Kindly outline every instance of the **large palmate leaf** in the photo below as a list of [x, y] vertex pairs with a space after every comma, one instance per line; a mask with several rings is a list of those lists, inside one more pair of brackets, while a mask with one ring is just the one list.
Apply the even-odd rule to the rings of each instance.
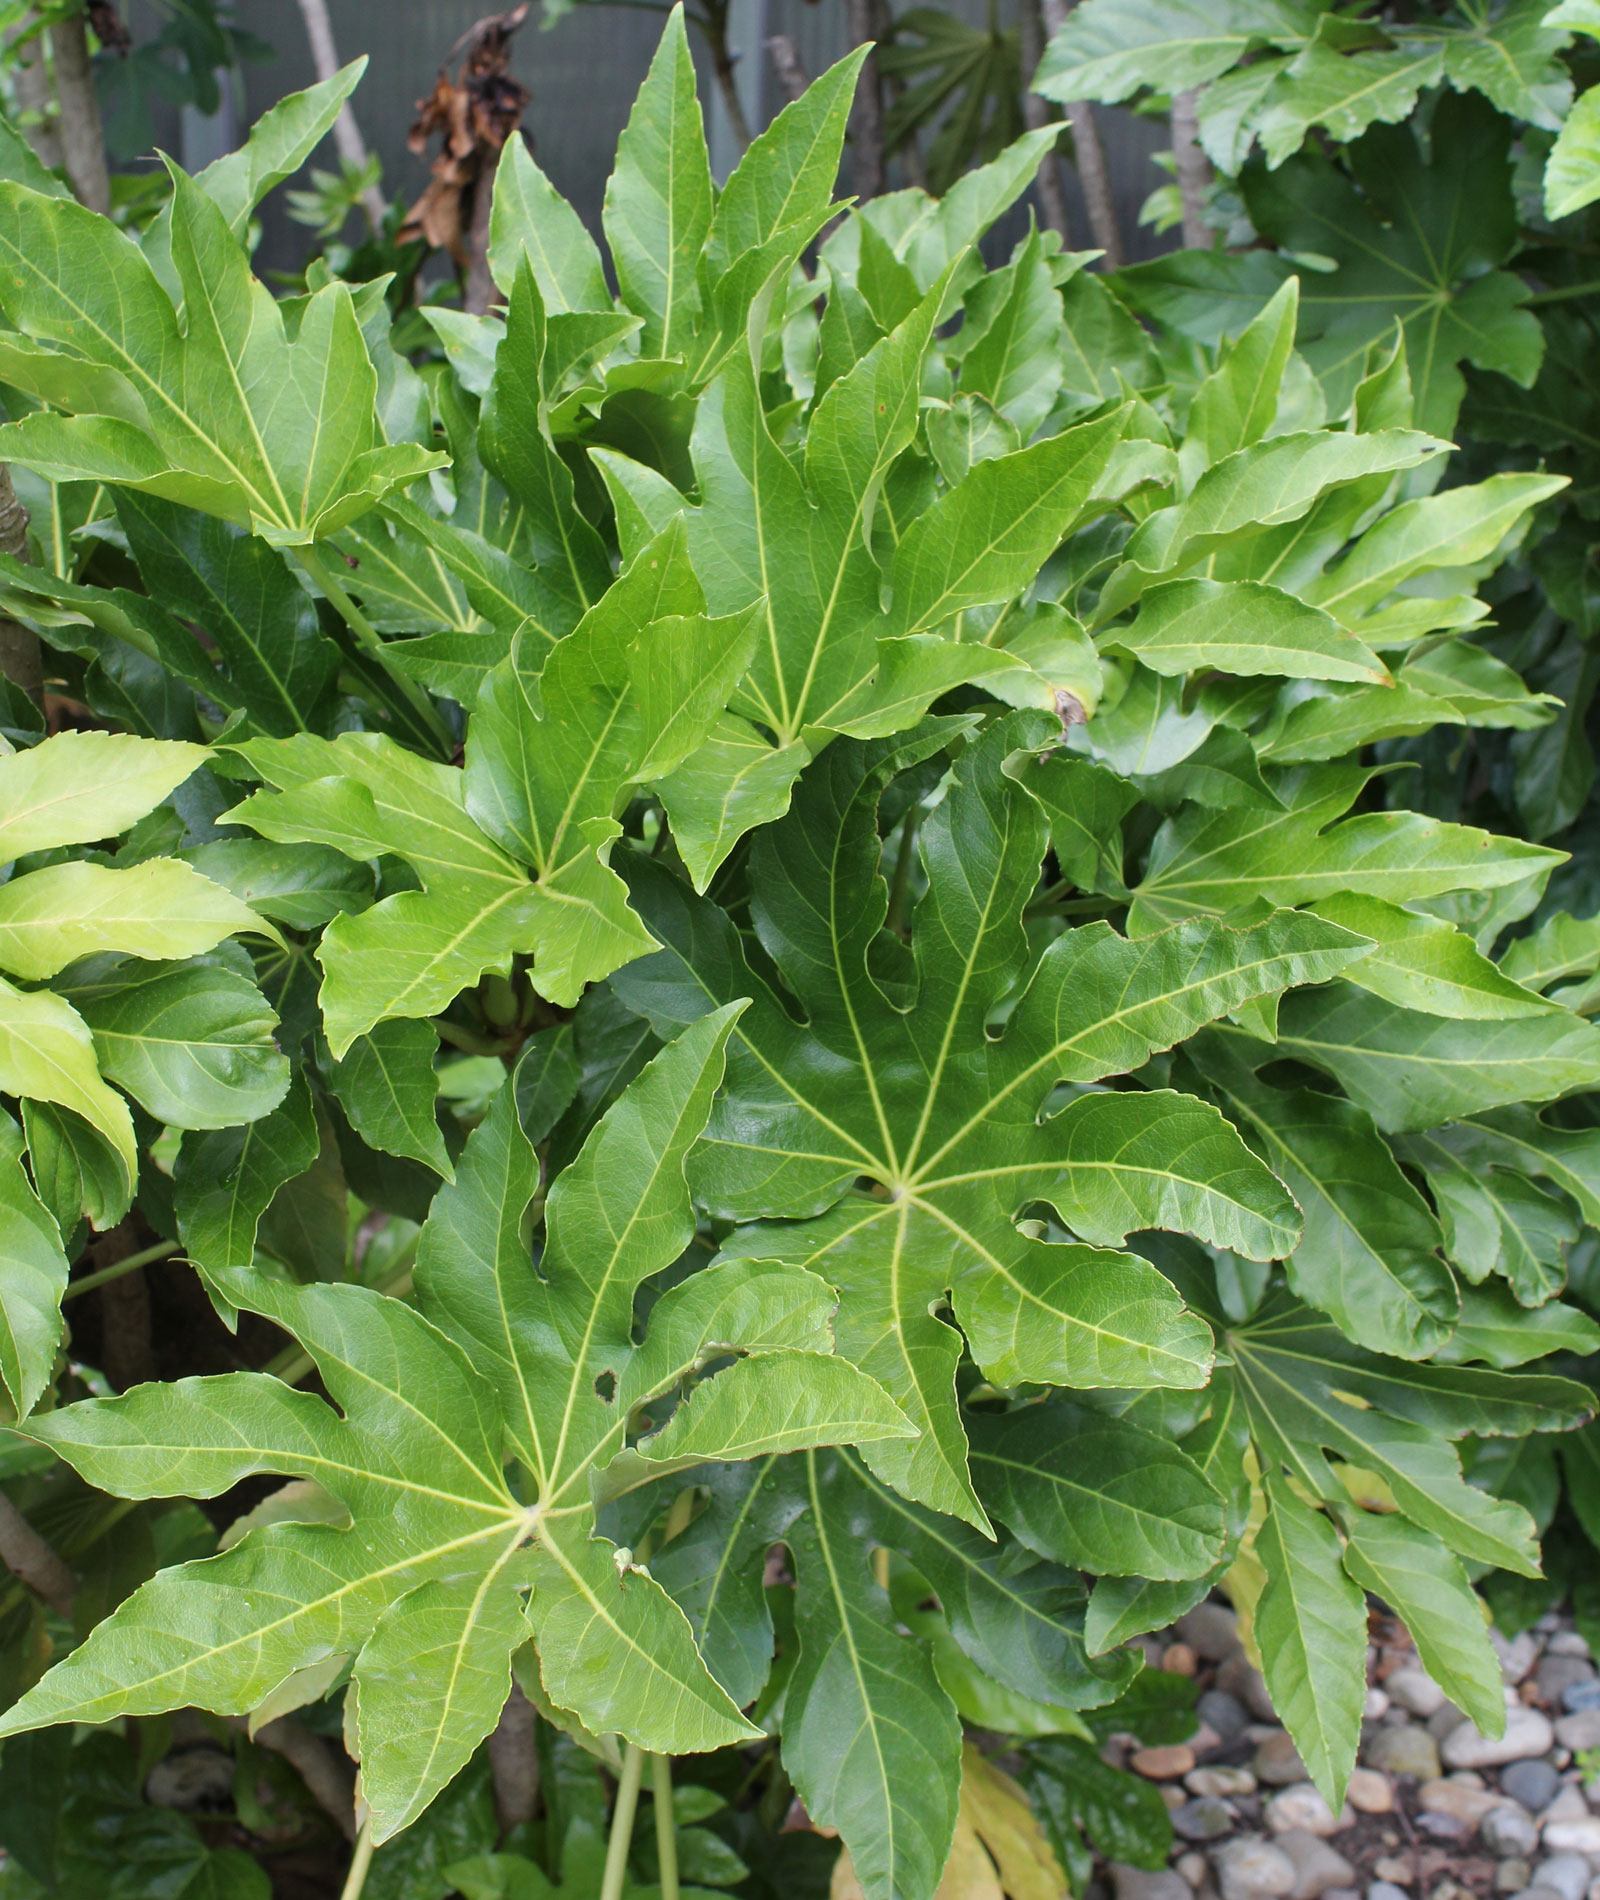
[[[1497, 1733], [1505, 1719], [1500, 1674], [1459, 1558], [1530, 1573], [1537, 1564], [1532, 1523], [1519, 1506], [1499, 1501], [1463, 1481], [1451, 1441], [1469, 1434], [1510, 1435], [1566, 1429], [1590, 1407], [1585, 1389], [1558, 1379], [1521, 1377], [1475, 1368], [1413, 1366], [1365, 1354], [1336, 1330], [1280, 1297], [1226, 1337], [1272, 1509], [1257, 1548], [1269, 1578], [1258, 1621], [1269, 1686], [1315, 1780], [1336, 1809], [1355, 1756], [1360, 1720], [1358, 1657], [1367, 1637], [1359, 1590], [1373, 1589], [1404, 1619], [1436, 1681], [1487, 1731]], [[1382, 1480], [1397, 1514], [1377, 1517], [1360, 1508], [1340, 1474], [1345, 1465]]]
[[672, 769], [710, 733], [749, 655], [755, 630], [751, 616], [711, 619], [687, 555], [683, 526], [675, 522], [645, 547], [565, 638], [550, 647], [536, 632], [518, 636], [509, 655], [486, 675], [468, 741], [465, 771], [428, 763], [378, 733], [252, 741], [239, 747], [274, 790], [253, 795], [233, 815], [273, 840], [331, 845], [357, 859], [392, 853], [412, 865], [422, 885], [335, 920], [321, 939], [322, 1007], [328, 1041], [336, 1057], [383, 1018], [430, 1016], [487, 970], [507, 970], [514, 953], [533, 957], [532, 979], [553, 1002], [574, 1003], [584, 986], [651, 946], [607, 860], [620, 804], [636, 784]]
[[0, 309], [35, 346], [10, 352], [7, 379], [69, 414], [39, 411], [5, 427], [5, 456], [57, 481], [90, 480], [148, 491], [245, 525], [275, 545], [302, 545], [352, 519], [388, 489], [439, 462], [415, 444], [383, 442], [375, 411], [377, 379], [348, 288], [331, 283], [307, 300], [291, 340], [281, 308], [252, 274], [237, 233], [206, 189], [173, 167], [169, 291], [133, 240], [74, 202], [0, 184]]
[[726, 1459], [911, 1430], [891, 1400], [863, 1374], [831, 1360], [825, 1403], [807, 1402], [833, 1299], [824, 1283], [796, 1268], [741, 1262], [691, 1277], [658, 1301], [642, 1344], [631, 1336], [637, 1286], [671, 1264], [694, 1232], [682, 1161], [706, 1118], [735, 1008], [692, 1026], [613, 1107], [551, 1191], [537, 1269], [523, 1233], [526, 1208], [540, 1186], [534, 1142], [562, 1104], [558, 1051], [537, 1047], [476, 1134], [423, 1235], [416, 1308], [354, 1286], [297, 1287], [248, 1271], [216, 1275], [227, 1297], [296, 1333], [341, 1410], [254, 1372], [149, 1387], [58, 1411], [36, 1431], [97, 1485], [125, 1495], [215, 1495], [255, 1471], [309, 1479], [339, 1502], [349, 1523], [281, 1521], [253, 1530], [221, 1558], [161, 1573], [5, 1717], [6, 1731], [201, 1703], [225, 1713], [290, 1707], [328, 1682], [331, 1657], [353, 1658], [350, 1725], [377, 1836], [384, 1839], [418, 1815], [493, 1726], [510, 1690], [510, 1653], [533, 1635], [549, 1697], [591, 1727], [670, 1752], [712, 1747], [753, 1734], [701, 1663], [685, 1618], [649, 1577], [594, 1535], [589, 1480], [621, 1450], [641, 1407], [691, 1380], [708, 1359], [754, 1350], [687, 1398], [665, 1430], [675, 1456]]
[[[659, 785], [686, 859], [700, 888], [747, 828], [780, 815], [806, 759], [835, 732], [873, 737], [914, 722], [938, 694], [969, 679], [1027, 672], [1025, 662], [999, 648], [938, 637], [960, 629], [960, 617], [1018, 596], [1087, 506], [1126, 420], [1118, 411], [975, 467], [900, 530], [885, 574], [873, 552], [873, 524], [888, 473], [916, 434], [925, 358], [950, 289], [945, 271], [899, 323], [823, 394], [809, 424], [803, 466], [797, 468], [772, 434], [748, 357], [734, 355], [702, 400], [691, 445], [703, 501], [689, 510], [669, 484], [608, 455], [602, 463], [615, 495], [631, 496], [653, 525], [685, 511], [691, 554], [713, 611], [729, 614], [757, 606], [761, 621], [752, 663], [710, 745]], [[1050, 704], [1051, 691], [1041, 679], [1036, 701]]]
[[737, 1700], [756, 1697], [772, 1663], [774, 1632], [762, 1578], [767, 1549], [780, 1538], [795, 1558], [798, 1656], [781, 1701], [783, 1762], [814, 1816], [843, 1835], [863, 1891], [879, 1900], [925, 1900], [937, 1884], [955, 1818], [961, 1732], [949, 1692], [924, 1640], [898, 1633], [891, 1598], [874, 1582], [866, 1558], [869, 1548], [895, 1552], [939, 1599], [955, 1644], [974, 1669], [1005, 1690], [1064, 1708], [1094, 1707], [1113, 1700], [1131, 1677], [1128, 1652], [1091, 1661], [1083, 1645], [1084, 1587], [1065, 1552], [1039, 1556], [1033, 1537], [994, 1544], [975, 1530], [904, 1499], [851, 1453], [782, 1457], [731, 1469], [704, 1467], [633, 1492], [613, 1506], [617, 1529], [637, 1541], [686, 1482], [706, 1488], [709, 1507], [651, 1554], [651, 1573], [687, 1613], [709, 1666]]
[[[1020, 916], [1048, 841], [1044, 811], [1028, 789], [1068, 762], [1026, 763], [1055, 722], [1022, 712], [1007, 717], [957, 760], [948, 790], [917, 837], [929, 885], [915, 912], [911, 957], [883, 927], [887, 907], [874, 814], [885, 783], [956, 736], [941, 722], [894, 742], [833, 745], [812, 768], [792, 814], [757, 840], [751, 861], [752, 919], [761, 947], [795, 998], [791, 1006], [752, 960], [731, 921], [652, 863], [631, 857], [625, 867], [636, 906], [666, 950], [615, 977], [619, 992], [663, 1031], [735, 996], [755, 998], [730, 1045], [730, 1091], [694, 1160], [696, 1186], [716, 1213], [738, 1220], [790, 1218], [799, 1225], [753, 1227], [727, 1243], [732, 1256], [789, 1259], [815, 1268], [840, 1289], [840, 1349], [880, 1378], [923, 1429], [916, 1443], [868, 1451], [871, 1467], [909, 1496], [986, 1525], [969, 1477], [953, 1382], [963, 1332], [976, 1362], [1003, 1386], [1030, 1379], [1072, 1386], [1200, 1386], [1208, 1375], [1211, 1342], [1158, 1276], [1118, 1247], [1130, 1231], [1161, 1225], [1188, 1231], [1261, 1260], [1283, 1256], [1299, 1239], [1298, 1210], [1215, 1110], [1167, 1089], [1092, 1090], [1249, 999], [1329, 977], [1366, 942], [1311, 917], [1278, 914], [1236, 931], [1205, 921], [1130, 943], [1102, 924], [1067, 931], [1032, 959]], [[1077, 1240], [1050, 1244], [1016, 1217], [1048, 1203]], [[1043, 1113], [1060, 1084], [1074, 1085], [1060, 1112]], [[1015, 999], [996, 1035], [992, 1015], [1004, 998]], [[962, 1333], [935, 1315], [949, 1301]]]

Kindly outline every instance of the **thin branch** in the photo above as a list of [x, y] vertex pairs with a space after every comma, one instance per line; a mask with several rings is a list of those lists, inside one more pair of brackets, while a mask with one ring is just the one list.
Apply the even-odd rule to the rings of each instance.
[[[1050, 102], [1030, 89], [1044, 51], [1044, 22], [1039, 0], [1020, 0], [1019, 23], [1020, 50], [1024, 82], [1023, 110], [1025, 123], [1030, 130], [1041, 129], [1054, 121], [1054, 109]], [[1053, 145], [1045, 154], [1035, 182], [1044, 225], [1059, 235], [1065, 248], [1071, 242], [1066, 198], [1057, 150]]]
[[1199, 142], [1196, 92], [1192, 89], [1174, 95], [1171, 104], [1171, 124], [1175, 165], [1182, 209], [1182, 235], [1185, 248], [1212, 248], [1214, 235], [1204, 216], [1205, 198], [1214, 178], [1212, 166]]
[[738, 91], [735, 72], [735, 60], [727, 42], [727, 0], [708, 0], [705, 18], [699, 22], [711, 55], [714, 77], [733, 135], [741, 153], [749, 149], [752, 135]]
[[[298, 0], [319, 82], [334, 78], [341, 67], [325, 0]], [[368, 150], [351, 105], [346, 100], [333, 127], [333, 136], [342, 161], [357, 169], [364, 169], [368, 162]], [[361, 201], [375, 232], [381, 229], [388, 207], [380, 188], [375, 183], [362, 192]]]
[[88, 46], [86, 15], [79, 12], [49, 28], [55, 70], [62, 162], [76, 197], [90, 209], [108, 216], [111, 208], [110, 184], [99, 105]]
[[38, 1533], [4, 1492], [0, 1492], [0, 1561], [54, 1611], [68, 1621], [72, 1618], [77, 1582], [75, 1576], [54, 1548]]
[[[859, 74], [852, 116], [852, 189], [857, 199], [863, 202], [882, 194], [885, 187], [885, 164], [883, 95], [875, 49], [864, 61]], [[851, 43], [858, 45], [876, 45], [873, 0], [846, 0]]]
[[[1073, 135], [1074, 155], [1094, 241], [1104, 254], [1105, 267], [1119, 269], [1126, 259], [1107, 163], [1092, 107], [1088, 101], [1069, 101], [1064, 109]], [[1045, 25], [1052, 38], [1063, 26], [1070, 9], [1066, 0], [1041, 0]]]
[[70, 1282], [62, 1296], [63, 1304], [125, 1275], [165, 1259], [179, 1252], [179, 1245], [175, 1242], [162, 1242], [121, 1259]]

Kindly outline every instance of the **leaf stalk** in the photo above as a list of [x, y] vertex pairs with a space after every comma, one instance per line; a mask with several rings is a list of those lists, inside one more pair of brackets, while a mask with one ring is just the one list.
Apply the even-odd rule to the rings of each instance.
[[652, 1754], [651, 1764], [661, 1900], [679, 1900], [679, 1889], [670, 1756], [663, 1754]]
[[600, 1900], [621, 1900], [643, 1766], [643, 1751], [637, 1744], [629, 1743], [626, 1749], [613, 1812]]
[[454, 751], [454, 741], [425, 691], [394, 664], [382, 638], [314, 548], [306, 544], [292, 550], [305, 572], [338, 613], [363, 649], [396, 685], [424, 723], [447, 757]]

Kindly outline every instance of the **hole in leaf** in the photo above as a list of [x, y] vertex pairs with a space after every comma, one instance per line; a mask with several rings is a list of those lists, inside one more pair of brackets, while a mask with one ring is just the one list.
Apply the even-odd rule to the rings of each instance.
[[615, 1398], [617, 1381], [615, 1373], [608, 1369], [597, 1376], [594, 1382], [594, 1392], [604, 1403], [611, 1404]]

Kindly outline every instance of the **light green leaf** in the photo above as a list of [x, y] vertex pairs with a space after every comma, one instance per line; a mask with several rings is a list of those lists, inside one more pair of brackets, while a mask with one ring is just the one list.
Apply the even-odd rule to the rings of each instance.
[[493, 279], [504, 296], [510, 299], [523, 259], [531, 269], [545, 306], [553, 312], [613, 310], [598, 250], [575, 211], [556, 191], [522, 139], [508, 139], [503, 161], [495, 170], [488, 257]]
[[79, 1114], [113, 1145], [129, 1183], [138, 1177], [138, 1159], [132, 1119], [125, 1102], [101, 1080], [92, 1037], [87, 1025], [67, 1003], [47, 992], [21, 992], [0, 978], [0, 1092], [53, 1103]]
[[765, 1352], [750, 1355], [687, 1398], [662, 1430], [640, 1442], [639, 1453], [653, 1461], [757, 1458], [841, 1442], [856, 1444], [915, 1436], [915, 1428], [879, 1385], [846, 1361], [803, 1352]]
[[1280, 1018], [1280, 1052], [1333, 1073], [1354, 1100], [1367, 1109], [1381, 1128], [1396, 1132], [1418, 1129], [1515, 1102], [1544, 1100], [1600, 1083], [1600, 1028], [1558, 1010], [1492, 1022], [1455, 1022], [1401, 1008], [1351, 986], [1335, 986], [1292, 1000]]
[[1343, 971], [1344, 979], [1405, 1008], [1453, 1018], [1490, 1020], [1535, 1015], [1548, 1006], [1534, 992], [1506, 975], [1478, 951], [1471, 939], [1444, 920], [1410, 912], [1379, 898], [1347, 893], [1320, 899], [1313, 907], [1317, 914], [1373, 940], [1376, 948]]
[[1254, 46], [1288, 37], [1291, 43], [1307, 30], [1303, 11], [1286, 0], [1244, 0], [1220, 10], [1202, 0], [1084, 0], [1049, 43], [1037, 82], [1046, 97], [1067, 101], [1085, 98], [1113, 104], [1146, 88], [1174, 92], [1202, 86], [1233, 66]]
[[1423, 1359], [1448, 1337], [1461, 1307], [1453, 1276], [1441, 1256], [1442, 1236], [1437, 1222], [1361, 1109], [1339, 1097], [1307, 1090], [1283, 1091], [1263, 1084], [1250, 1067], [1277, 1053], [1271, 1046], [1213, 1033], [1195, 1048], [1196, 1059], [1222, 1092], [1227, 1106], [1244, 1124], [1253, 1146], [1293, 1194], [1305, 1218], [1304, 1238], [1287, 1259], [1288, 1281], [1301, 1298], [1329, 1313], [1349, 1337], [1377, 1351], [1408, 1359]]
[[176, 859], [154, 858], [121, 870], [79, 861], [58, 864], [14, 878], [0, 888], [0, 966], [32, 981], [50, 977], [80, 957], [111, 949], [151, 960], [173, 960], [202, 954], [237, 932], [277, 938], [276, 929], [230, 892]]
[[1547, 158], [1544, 186], [1546, 215], [1553, 221], [1570, 215], [1600, 197], [1600, 88], [1591, 87], [1573, 106]]
[[1275, 1471], [1267, 1471], [1263, 1480], [1271, 1508], [1254, 1546], [1267, 1575], [1253, 1624], [1270, 1695], [1309, 1772], [1334, 1814], [1339, 1814], [1359, 1741], [1365, 1688], [1362, 1664], [1366, 1643], [1366, 1612], [1361, 1592], [1344, 1572], [1339, 1536], [1326, 1516], [1307, 1505]]
[[1505, 1695], [1499, 1660], [1490, 1644], [1483, 1603], [1472, 1590], [1459, 1559], [1401, 1517], [1376, 1515], [1352, 1509], [1342, 1514], [1346, 1540], [1343, 1556], [1344, 1569], [1361, 1588], [1378, 1596], [1402, 1619], [1430, 1676], [1483, 1733], [1499, 1736], [1505, 1726]]
[[50, 1382], [61, 1334], [60, 1304], [69, 1271], [57, 1223], [36, 1196], [22, 1168], [23, 1137], [14, 1120], [0, 1112], [0, 1301], [0, 1379], [17, 1419], [27, 1416]]
[[0, 862], [60, 846], [87, 844], [115, 837], [151, 811], [205, 762], [206, 749], [197, 745], [149, 740], [118, 733], [68, 730], [0, 760]]
[[1175, 675], [1211, 668], [1243, 676], [1267, 674], [1283, 677], [1388, 682], [1390, 673], [1378, 656], [1328, 614], [1277, 588], [1255, 581], [1221, 582], [1198, 578], [1166, 582], [1144, 592], [1133, 625], [1102, 632], [1100, 644], [1121, 647], [1157, 673]]
[[[934, 1311], [949, 1300], [978, 1364], [1001, 1384], [1200, 1385], [1210, 1362], [1204, 1330], [1133, 1257], [1034, 1239], [1014, 1222], [1028, 1202], [1051, 1202], [1069, 1230], [1099, 1237], [1172, 1222], [1270, 1256], [1292, 1247], [1298, 1225], [1290, 1200], [1214, 1111], [1180, 1094], [1088, 1092], [1041, 1120], [1052, 1087], [1129, 1071], [1245, 999], [1337, 969], [1364, 944], [1319, 922], [1280, 918], [1239, 933], [1204, 925], [1133, 944], [1100, 924], [1060, 935], [1032, 968], [1018, 916], [1048, 842], [1044, 812], [1019, 800], [1006, 761], [1060, 728], [1054, 718], [1010, 714], [958, 761], [951, 789], [917, 834], [928, 889], [913, 918], [913, 968], [899, 974], [892, 1008], [864, 960], [888, 906], [873, 813], [886, 780], [955, 736], [948, 726], [869, 745], [835, 741], [811, 767], [789, 816], [757, 837], [750, 866], [758, 926], [795, 1004], [748, 964], [731, 921], [647, 860], [625, 860], [633, 901], [666, 951], [615, 976], [617, 991], [665, 1033], [715, 1002], [754, 997], [730, 1044], [730, 1109], [717, 1108], [695, 1162], [696, 1187], [719, 1216], [799, 1224], [755, 1227], [726, 1244], [739, 1257], [788, 1259], [820, 1273], [840, 1290], [839, 1349], [882, 1383], [924, 1432], [914, 1444], [869, 1447], [871, 1469], [911, 1497], [983, 1524], [968, 1484], [953, 1385], [960, 1338]], [[996, 1001], [1021, 992], [998, 1039], [985, 1026]], [[863, 1176], [891, 1190], [881, 1198], [856, 1192]]]
[[607, 188], [604, 221], [624, 303], [645, 319], [639, 347], [645, 357], [669, 357], [685, 348], [702, 308], [696, 265], [711, 224], [714, 195], [688, 39], [680, 7], [671, 14], [627, 126], [619, 137], [616, 167]]
[[254, 1255], [258, 1226], [279, 1187], [303, 1174], [318, 1159], [319, 1132], [305, 1078], [295, 1073], [287, 1096], [271, 1113], [254, 1122], [184, 1136], [174, 1170], [174, 1207], [180, 1240], [216, 1299], [229, 1271], [250, 1268]]

